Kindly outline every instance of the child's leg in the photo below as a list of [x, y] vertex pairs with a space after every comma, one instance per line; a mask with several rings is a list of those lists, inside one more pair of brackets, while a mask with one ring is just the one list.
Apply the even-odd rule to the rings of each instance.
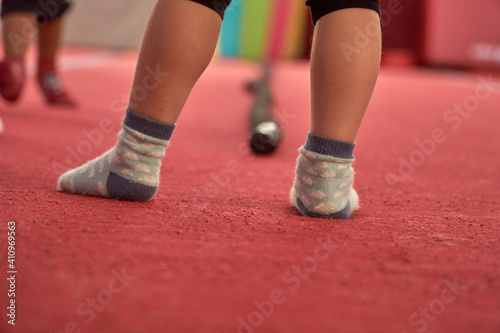
[[158, 185], [160, 161], [163, 156], [178, 117], [193, 86], [212, 58], [216, 45], [221, 24], [221, 15], [208, 5], [217, 1], [208, 1], [206, 5], [184, 0], [158, 0], [149, 23], [142, 45], [131, 93], [129, 105], [117, 145], [102, 156], [79, 168], [62, 175], [59, 181], [59, 189], [71, 193], [88, 194], [133, 201], [145, 201], [153, 196]]
[[63, 17], [59, 16], [49, 21], [42, 23], [39, 28], [39, 36], [38, 40], [39, 48], [39, 60], [46, 62], [55, 60], [57, 53], [59, 49], [61, 36], [63, 27]]
[[[50, 102], [68, 104], [57, 77], [53, 74], [46, 77], [44, 73], [55, 73], [55, 68], [53, 61], [59, 40], [61, 16], [69, 9], [70, 3], [66, 0], [58, 0], [56, 8], [52, 8], [45, 0], [36, 1], [30, 0], [2, 0], [1, 5], [1, 13], [3, 21], [3, 39], [6, 59], [0, 63], [0, 92], [9, 102], [17, 101], [21, 93], [25, 75], [24, 60], [28, 46], [38, 31], [40, 35], [42, 59], [51, 58], [52, 62], [41, 61], [39, 68], [39, 82], [44, 82], [42, 89], [46, 98]], [[44, 21], [40, 30], [38, 23]], [[58, 97], [54, 101], [53, 96]]]
[[336, 11], [322, 17], [316, 24], [311, 57], [311, 132], [323, 136], [347, 142], [354, 142], [359, 128], [373, 91], [379, 70], [381, 54], [381, 44], [380, 23], [378, 13], [372, 10], [359, 8], [351, 8]]
[[38, 22], [42, 20], [44, 25], [48, 21], [58, 18], [65, 14], [70, 7], [70, 0], [57, 0], [56, 6], [48, 0], [41, 0], [37, 1], [29, 0], [3, 0], [1, 3], [1, 13], [3, 24], [3, 39], [6, 58], [24, 58], [27, 49], [31, 41], [38, 31]]
[[[311, 59], [311, 132], [304, 147], [300, 149], [301, 154], [297, 162], [296, 178], [291, 194], [292, 204], [298, 208], [303, 215], [315, 217], [349, 218], [353, 210], [358, 208], [357, 194], [352, 187], [354, 173], [352, 169], [354, 142], [376, 82], [380, 62], [381, 46], [380, 22], [378, 13], [370, 8], [343, 8], [329, 13], [319, 18], [316, 24]], [[359, 43], [360, 33], [364, 35], [363, 43]]]
[[3, 16], [2, 20], [3, 26], [3, 38], [5, 58], [13, 58], [24, 59], [28, 48], [37, 31], [35, 23], [35, 14], [30, 12], [16, 12]]
[[177, 120], [192, 88], [207, 66], [213, 56], [217, 42], [221, 24], [221, 17], [213, 10], [192, 1], [178, 0], [173, 1], [159, 0], [151, 18], [141, 49], [129, 103], [129, 108], [140, 114], [161, 122], [173, 125]]
[[39, 30], [39, 57], [37, 78], [44, 97], [47, 102], [54, 105], [75, 106], [75, 104], [67, 94], [64, 89], [58, 74], [57, 76], [56, 56], [59, 49], [63, 25], [63, 16], [59, 16], [40, 24]]
[[16, 12], [2, 16], [3, 30], [3, 42], [5, 58], [0, 64], [0, 94], [8, 101], [13, 102], [17, 101], [22, 91], [25, 77], [25, 71], [24, 60], [26, 53], [31, 41], [36, 34], [35, 15], [29, 12]]

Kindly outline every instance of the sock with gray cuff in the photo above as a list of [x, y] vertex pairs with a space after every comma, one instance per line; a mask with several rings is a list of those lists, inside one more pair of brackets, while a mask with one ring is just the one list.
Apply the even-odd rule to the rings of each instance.
[[295, 181], [290, 194], [292, 204], [305, 216], [338, 219], [349, 219], [353, 210], [359, 209], [358, 196], [352, 187], [354, 174], [352, 164], [354, 160], [353, 153], [355, 143], [344, 142], [309, 133], [306, 144], [299, 149], [300, 154], [297, 160]]
[[58, 190], [70, 193], [106, 197], [121, 200], [143, 202], [151, 199], [154, 195], [159, 184], [159, 176], [161, 161], [164, 155], [175, 126], [162, 123], [136, 113], [127, 108], [126, 116], [122, 124], [122, 129], [118, 134], [118, 140], [116, 146], [99, 157], [77, 168], [64, 173], [58, 180]]

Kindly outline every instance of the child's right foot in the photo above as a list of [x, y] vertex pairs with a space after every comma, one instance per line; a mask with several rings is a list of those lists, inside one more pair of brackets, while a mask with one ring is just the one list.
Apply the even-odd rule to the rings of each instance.
[[38, 65], [38, 74], [37, 76], [38, 82], [45, 100], [48, 104], [56, 106], [76, 107], [76, 103], [70, 98], [68, 94], [65, 90], [58, 75], [57, 75], [55, 63], [54, 61], [40, 61]]
[[21, 59], [16, 59], [12, 58], [10, 59], [6, 59], [0, 62], [0, 93], [7, 101], [12, 102], [16, 102], [19, 98], [24, 84], [25, 76], [25, 70], [24, 61]]
[[353, 211], [359, 208], [358, 195], [352, 187], [354, 174], [352, 167], [354, 143], [340, 141], [309, 133], [305, 146], [299, 149], [300, 155], [297, 161], [296, 174], [294, 185], [291, 191], [291, 203], [305, 216], [338, 219], [348, 219]]

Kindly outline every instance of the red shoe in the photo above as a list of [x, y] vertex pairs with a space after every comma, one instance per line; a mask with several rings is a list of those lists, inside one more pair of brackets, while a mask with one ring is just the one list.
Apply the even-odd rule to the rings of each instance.
[[25, 70], [24, 61], [21, 59], [16, 59], [12, 58], [10, 59], [6, 59], [0, 63], [0, 93], [7, 101], [12, 102], [16, 102], [19, 98], [21, 94], [25, 79]]
[[39, 85], [42, 91], [43, 96], [48, 104], [56, 106], [61, 106], [73, 108], [76, 107], [76, 103], [69, 97], [67, 93], [64, 89], [60, 80], [56, 72], [55, 65], [54, 61], [39, 61], [38, 75], [37, 76]]

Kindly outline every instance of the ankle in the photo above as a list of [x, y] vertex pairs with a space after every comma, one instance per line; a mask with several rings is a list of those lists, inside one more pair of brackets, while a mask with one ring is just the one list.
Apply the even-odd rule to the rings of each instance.
[[23, 58], [13, 57], [5, 57], [2, 63], [12, 71], [14, 71], [23, 75], [25, 74], [25, 62]]
[[331, 156], [339, 158], [349, 159], [353, 159], [353, 153], [355, 146], [355, 142], [350, 142], [342, 141], [326, 137], [310, 132], [307, 139], [306, 143], [304, 147], [305, 149], [319, 154]]
[[24, 57], [10, 56], [5, 56], [3, 61], [5, 62], [12, 63], [10, 62], [20, 63], [24, 64], [25, 60], [24, 61]]
[[46, 72], [50, 71], [55, 72], [56, 70], [56, 64], [55, 59], [39, 59], [38, 62], [38, 71], [41, 72]]
[[40, 59], [38, 62], [37, 73], [37, 77], [39, 81], [50, 75], [51, 76], [56, 76], [57, 78], [57, 71], [56, 64], [54, 60], [44, 60]]

